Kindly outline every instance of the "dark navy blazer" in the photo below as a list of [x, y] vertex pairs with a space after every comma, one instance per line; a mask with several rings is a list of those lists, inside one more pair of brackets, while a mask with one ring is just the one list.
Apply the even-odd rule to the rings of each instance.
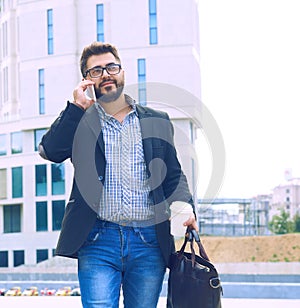
[[[69, 201], [66, 207], [56, 251], [57, 255], [76, 258], [77, 252], [87, 237], [97, 218], [96, 210], [99, 203], [101, 191], [105, 180], [105, 174], [106, 164], [103, 139], [98, 112], [93, 104], [86, 112], [69, 101], [66, 108], [57, 118], [43, 137], [39, 147], [40, 155], [46, 159], [58, 163], [70, 158], [74, 167], [74, 179]], [[169, 206], [173, 201], [184, 201], [190, 203], [194, 210], [192, 197], [189, 191], [186, 178], [182, 171], [173, 142], [173, 127], [166, 113], [137, 105], [137, 111], [140, 122], [144, 153], [147, 171], [150, 178], [151, 194], [155, 204], [155, 226], [160, 247], [166, 263], [168, 265], [170, 255], [174, 250], [174, 239], [170, 233]]]

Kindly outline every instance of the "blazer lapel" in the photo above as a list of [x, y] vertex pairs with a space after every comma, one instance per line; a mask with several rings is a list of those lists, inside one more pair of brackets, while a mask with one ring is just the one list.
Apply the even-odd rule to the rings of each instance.
[[89, 128], [93, 131], [94, 134], [100, 148], [103, 153], [104, 153], [104, 146], [103, 133], [101, 127], [99, 115], [95, 105], [92, 105], [91, 107], [87, 109], [85, 115], [84, 120]]
[[153, 148], [152, 144], [153, 130], [153, 121], [149, 120], [152, 115], [152, 113], [141, 106], [140, 105], [136, 105], [137, 110], [139, 118], [141, 129], [142, 140], [143, 144], [145, 161], [146, 163], [148, 173], [149, 172], [148, 168], [149, 164], [153, 158]]

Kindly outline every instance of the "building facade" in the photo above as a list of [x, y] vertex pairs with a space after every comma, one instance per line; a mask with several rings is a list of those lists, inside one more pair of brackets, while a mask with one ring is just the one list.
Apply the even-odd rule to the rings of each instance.
[[0, 267], [13, 267], [23, 264], [35, 264], [53, 256], [65, 207], [71, 187], [73, 172], [71, 164], [67, 161], [61, 164], [54, 164], [40, 158], [37, 152], [37, 146], [42, 136], [59, 113], [65, 108], [67, 100], [71, 100], [73, 89], [81, 79], [79, 67], [79, 57], [84, 46], [94, 41], [103, 41], [112, 43], [118, 47], [125, 72], [128, 93], [135, 97], [140, 104], [146, 104], [169, 112], [175, 127], [175, 140], [183, 167], [186, 173], [192, 191], [196, 191], [196, 156], [185, 154], [187, 147], [193, 149], [196, 131], [201, 125], [200, 112], [200, 82], [198, 5], [196, 0], [104, 0], [100, 1], [92, 0], [0, 0], [0, 111]]
[[272, 198], [270, 206], [271, 206], [270, 211], [270, 216], [279, 215], [281, 210], [283, 210], [290, 214], [290, 218], [293, 218], [297, 213], [300, 214], [300, 178], [290, 178], [281, 184], [275, 187], [273, 190]]

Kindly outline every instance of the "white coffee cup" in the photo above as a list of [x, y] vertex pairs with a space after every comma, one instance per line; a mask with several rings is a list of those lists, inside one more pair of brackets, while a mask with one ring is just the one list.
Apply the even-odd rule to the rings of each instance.
[[176, 201], [171, 204], [170, 208], [171, 212], [171, 218], [170, 216], [171, 222], [171, 234], [175, 237], [184, 237], [185, 233], [187, 227], [183, 225], [184, 222], [188, 220], [193, 212], [192, 206], [188, 203], [181, 201]]

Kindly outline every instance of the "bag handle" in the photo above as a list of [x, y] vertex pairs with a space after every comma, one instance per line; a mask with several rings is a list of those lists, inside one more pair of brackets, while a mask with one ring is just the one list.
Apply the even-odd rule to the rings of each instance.
[[183, 255], [187, 242], [190, 242], [191, 254], [191, 258], [193, 266], [194, 266], [195, 262], [195, 251], [193, 245], [194, 240], [197, 243], [199, 251], [199, 255], [204, 259], [208, 261], [210, 261], [206, 252], [201, 242], [200, 237], [198, 233], [195, 229], [191, 229], [188, 227], [185, 234], [185, 239], [183, 244], [179, 252], [180, 255]]
[[193, 245], [193, 239], [194, 239], [198, 246], [199, 251], [199, 255], [203, 258], [208, 261], [210, 261], [208, 256], [204, 248], [204, 247], [201, 242], [200, 237], [198, 233], [195, 229], [187, 230], [188, 233], [189, 231], [189, 239], [191, 247], [191, 250], [194, 250]]

